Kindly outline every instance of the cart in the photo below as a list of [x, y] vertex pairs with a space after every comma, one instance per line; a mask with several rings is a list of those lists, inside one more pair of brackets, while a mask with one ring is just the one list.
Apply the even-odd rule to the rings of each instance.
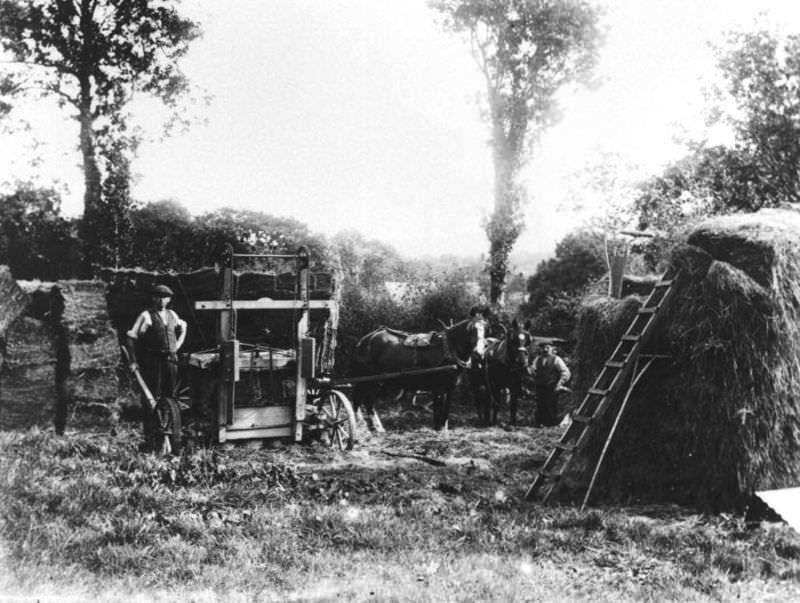
[[[235, 254], [228, 244], [221, 260], [221, 290], [219, 299], [194, 301], [194, 311], [216, 313], [216, 345], [213, 349], [189, 354], [187, 362], [189, 405], [204, 405], [212, 415], [213, 440], [217, 443], [247, 440], [279, 440], [299, 442], [305, 438], [316, 437], [325, 444], [343, 450], [352, 449], [355, 443], [356, 423], [352, 405], [346, 395], [334, 387], [328, 373], [332, 368], [332, 360], [326, 363], [318, 353], [318, 341], [310, 335], [310, 314], [312, 310], [327, 310], [334, 323], [338, 313], [336, 300], [310, 300], [308, 251], [302, 247], [294, 254]], [[234, 262], [243, 258], [294, 263], [296, 277], [294, 299], [235, 299]], [[292, 322], [293, 346], [285, 348], [239, 340], [237, 334], [242, 313], [263, 313]], [[173, 453], [181, 444], [175, 433], [181, 424], [179, 404], [161, 406], [156, 416], [155, 434], [156, 444], [169, 437]]]

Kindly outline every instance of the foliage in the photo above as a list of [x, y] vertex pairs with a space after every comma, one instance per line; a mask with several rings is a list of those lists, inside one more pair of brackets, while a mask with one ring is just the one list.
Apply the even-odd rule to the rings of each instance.
[[[108, 178], [127, 178], [126, 167], [120, 164], [120, 152], [129, 160], [135, 151], [136, 133], [129, 132], [127, 106], [138, 92], [158, 97], [178, 118], [178, 100], [189, 92], [189, 82], [178, 67], [178, 60], [186, 54], [190, 42], [200, 35], [197, 25], [179, 14], [173, 3], [166, 0], [131, 0], [124, 2], [108, 0], [0, 0], [0, 45], [15, 61], [4, 73], [2, 90], [7, 108], [15, 98], [36, 96], [53, 96], [61, 107], [67, 108], [80, 125], [79, 145], [82, 154], [85, 186], [82, 236], [87, 247], [87, 260], [96, 264], [108, 261], [108, 249], [118, 256], [112, 240], [123, 226], [119, 219], [127, 210], [127, 195], [121, 192], [119, 184], [108, 184]], [[124, 171], [112, 176], [121, 166]]]
[[16, 190], [7, 194], [0, 195], [0, 263], [8, 265], [16, 279], [36, 279], [53, 280], [71, 276], [78, 261], [78, 244], [73, 232], [73, 224], [59, 215], [61, 199], [58, 192], [51, 189], [38, 188], [28, 183], [17, 183]]
[[[528, 301], [523, 307], [524, 314], [532, 316], [552, 305], [554, 300], [560, 300], [580, 295], [587, 286], [606, 272], [606, 267], [603, 257], [603, 240], [601, 235], [591, 230], [583, 229], [568, 234], [557, 244], [554, 257], [540, 263], [535, 274], [529, 277], [527, 284]], [[557, 305], [564, 306], [559, 301]]]
[[468, 36], [474, 57], [486, 83], [485, 114], [490, 129], [495, 173], [494, 209], [485, 226], [490, 245], [489, 253], [490, 295], [492, 303], [502, 302], [508, 268], [508, 257], [524, 227], [524, 206], [526, 194], [520, 182], [520, 172], [541, 132], [558, 119], [558, 93], [568, 85], [589, 82], [597, 59], [601, 36], [599, 32], [599, 10], [583, 0], [504, 0], [498, 3], [481, 0], [431, 0], [430, 5], [443, 15], [445, 28]]
[[388, 281], [403, 282], [413, 280], [416, 275], [411, 263], [403, 259], [393, 247], [377, 240], [368, 240], [358, 231], [346, 230], [338, 233], [331, 239], [331, 247], [336, 253], [342, 270], [343, 286], [362, 290], [374, 295], [384, 290], [384, 284]]
[[800, 121], [800, 35], [791, 35], [782, 41], [768, 31], [730, 33], [726, 43], [717, 49], [719, 71], [724, 83], [717, 88], [713, 117], [732, 127], [735, 137], [733, 144], [729, 146], [694, 143], [686, 157], [668, 166], [663, 172], [641, 183], [635, 203], [641, 227], [656, 229], [670, 236], [701, 217], [736, 212], [748, 212], [797, 200], [800, 195]]
[[789, 35], [783, 40], [766, 31], [729, 34], [727, 45], [718, 49], [719, 65], [730, 95], [739, 113], [727, 115], [727, 121], [733, 125], [738, 143], [735, 148], [741, 157], [745, 176], [750, 175], [753, 182], [752, 194], [747, 197], [751, 209], [797, 200], [800, 189], [800, 174], [797, 167], [800, 162], [800, 124], [797, 119], [800, 112], [800, 34]]
[[163, 271], [169, 270], [188, 271], [202, 267], [205, 264], [191, 265], [187, 252], [199, 243], [192, 240], [193, 225], [192, 218], [187, 209], [174, 200], [164, 200], [146, 204], [133, 208], [130, 214], [131, 226], [131, 246], [125, 262], [128, 266], [137, 266], [152, 270]]

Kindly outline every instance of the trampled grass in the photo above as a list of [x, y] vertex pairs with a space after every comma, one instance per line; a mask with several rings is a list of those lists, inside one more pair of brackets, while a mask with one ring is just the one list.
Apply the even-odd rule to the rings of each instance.
[[0, 433], [0, 534], [2, 538], [1, 600], [314, 601], [512, 601], [595, 600], [599, 601], [774, 600], [800, 600], [800, 536], [783, 523], [749, 524], [742, 517], [701, 515], [673, 506], [593, 509], [583, 513], [570, 506], [547, 507], [521, 499], [559, 430], [472, 428], [468, 414], [456, 421], [458, 427], [445, 436], [422, 425], [427, 418], [419, 409], [407, 407], [387, 417], [388, 435], [364, 437], [352, 453], [336, 453], [316, 445], [277, 448], [221, 447], [189, 451], [169, 460], [137, 452], [138, 435], [133, 425], [120, 424], [115, 436], [97, 431], [70, 432], [60, 437], [48, 432]]

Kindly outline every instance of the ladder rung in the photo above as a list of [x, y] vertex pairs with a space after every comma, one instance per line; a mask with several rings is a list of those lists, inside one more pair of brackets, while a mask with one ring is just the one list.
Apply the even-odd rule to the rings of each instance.
[[653, 314], [657, 311], [658, 307], [643, 307], [638, 310], [639, 315], [640, 314]]
[[655, 283], [654, 287], [668, 287], [672, 285], [673, 284], [673, 280], [662, 280]]
[[607, 395], [610, 390], [606, 389], [590, 388], [587, 392], [587, 394], [592, 395], [598, 395], [603, 396]]
[[567, 444], [562, 442], [558, 442], [555, 444], [555, 448], [559, 449], [564, 451], [571, 452], [575, 451], [577, 447], [576, 444]]
[[627, 335], [623, 335], [621, 339], [624, 341], [639, 341], [642, 335], [638, 335], [626, 334]]
[[607, 361], [605, 364], [606, 367], [613, 368], [621, 368], [624, 366], [624, 362], [614, 361]]
[[586, 424], [590, 423], [593, 419], [593, 417], [589, 416], [579, 415], [575, 415], [572, 417], [572, 421], [576, 423], [582, 424]]

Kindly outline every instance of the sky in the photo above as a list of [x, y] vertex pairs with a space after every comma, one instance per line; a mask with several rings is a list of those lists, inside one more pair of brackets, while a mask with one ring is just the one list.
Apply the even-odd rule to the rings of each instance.
[[[200, 22], [204, 32], [181, 65], [191, 80], [211, 97], [210, 105], [191, 105], [186, 113], [203, 119], [186, 132], [164, 139], [158, 137], [161, 112], [153, 102], [139, 102], [134, 106], [139, 123], [154, 136], [140, 148], [133, 194], [139, 202], [174, 198], [196, 215], [227, 205], [295, 218], [327, 236], [348, 228], [391, 245], [408, 257], [446, 254], [479, 256], [489, 247], [481, 226], [492, 207], [493, 175], [487, 129], [475, 100], [483, 87], [466, 43], [442, 30], [425, 0], [233, 0], [226, 2], [184, 0], [185, 12]], [[596, 91], [571, 91], [563, 97], [564, 119], [544, 134], [524, 175], [532, 199], [526, 208], [527, 227], [515, 250], [542, 254], [586, 216], [561, 209], [575, 173], [605, 153], [637, 166], [639, 175], [652, 174], [685, 152], [674, 140], [681, 135], [703, 136], [703, 85], [713, 74], [713, 57], [707, 45], [725, 30], [751, 28], [759, 14], [768, 11], [767, 25], [800, 32], [800, 4], [794, 0], [609, 0], [607, 18], [608, 38], [597, 70], [604, 82]], [[57, 180], [64, 188], [64, 212], [73, 215], [80, 213], [83, 189], [76, 146], [78, 125], [43, 103], [29, 103], [21, 108], [33, 129], [0, 139], [0, 183], [33, 177], [42, 185]], [[33, 155], [42, 159], [31, 168]]]

